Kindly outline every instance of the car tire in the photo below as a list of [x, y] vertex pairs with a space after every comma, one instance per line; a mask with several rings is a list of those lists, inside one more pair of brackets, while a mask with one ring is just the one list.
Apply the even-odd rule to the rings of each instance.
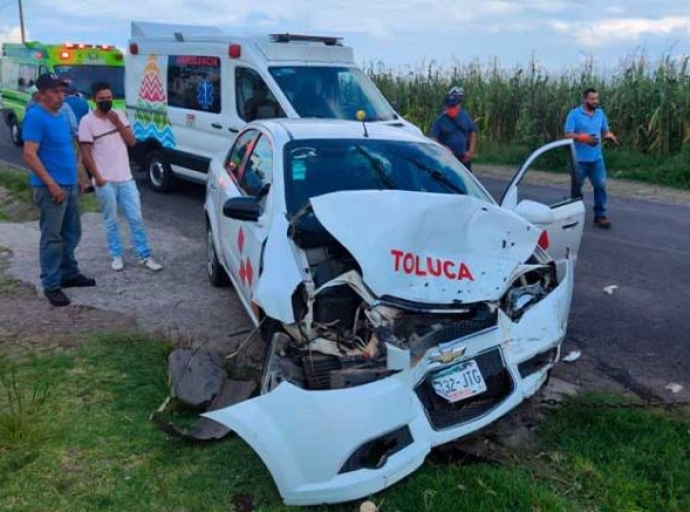
[[16, 118], [12, 117], [9, 126], [12, 143], [16, 146], [22, 146], [23, 142], [21, 134], [21, 127]]
[[174, 177], [169, 164], [161, 151], [153, 151], [148, 154], [146, 161], [146, 167], [150, 186], [154, 191], [162, 193], [169, 192], [174, 187]]
[[227, 286], [229, 281], [227, 275], [218, 258], [213, 239], [212, 230], [210, 225], [207, 221], [206, 232], [206, 266], [207, 274], [210, 284], [214, 287], [223, 287]]

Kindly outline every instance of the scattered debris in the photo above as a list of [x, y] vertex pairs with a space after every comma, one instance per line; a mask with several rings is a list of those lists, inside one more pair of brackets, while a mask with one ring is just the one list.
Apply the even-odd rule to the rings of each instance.
[[460, 442], [451, 442], [436, 447], [432, 450], [428, 460], [431, 464], [446, 465], [451, 465], [455, 466], [460, 465], [467, 466], [477, 464], [500, 465], [500, 461], [491, 457], [486, 454], [480, 454], [464, 444]]
[[579, 387], [575, 385], [554, 377], [552, 377], [543, 391], [543, 398], [546, 400], [554, 400], [560, 402], [564, 401], [567, 398], [577, 396], [579, 393]]
[[364, 501], [360, 506], [360, 512], [378, 512], [378, 508], [374, 502], [370, 501]]
[[255, 510], [254, 505], [254, 496], [249, 493], [239, 493], [232, 496], [232, 510], [239, 512], [252, 512]]
[[669, 383], [663, 388], [670, 391], [675, 394], [679, 393], [683, 388], [683, 386], [677, 383]]
[[568, 363], [572, 363], [580, 359], [582, 354], [581, 351], [577, 350], [573, 350], [563, 357], [562, 356], [561, 361]]
[[618, 286], [616, 285], [610, 285], [603, 288], [603, 292], [608, 295], [613, 295], [614, 293], [618, 288]]
[[222, 359], [219, 354], [213, 352], [183, 349], [176, 349], [169, 355], [169, 373], [171, 394], [150, 418], [161, 430], [172, 436], [191, 441], [209, 441], [223, 438], [231, 432], [229, 428], [208, 418], [201, 417], [188, 429], [181, 428], [164, 418], [163, 414], [173, 397], [181, 403], [196, 409], [202, 408], [207, 411], [218, 410], [241, 402], [249, 398], [256, 390], [256, 383], [252, 381], [238, 381], [228, 379], [227, 374], [221, 363]]
[[176, 349], [169, 356], [169, 378], [172, 397], [191, 407], [203, 407], [209, 404], [220, 393], [227, 375], [222, 365], [222, 358], [216, 353], [207, 351], [183, 349]]

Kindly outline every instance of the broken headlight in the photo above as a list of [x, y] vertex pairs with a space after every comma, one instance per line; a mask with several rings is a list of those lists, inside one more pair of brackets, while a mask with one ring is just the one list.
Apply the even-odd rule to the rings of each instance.
[[556, 284], [555, 270], [553, 264], [545, 265], [532, 265], [516, 278], [503, 298], [502, 304], [504, 312], [514, 321], [519, 321], [526, 311], [545, 297], [552, 291]]

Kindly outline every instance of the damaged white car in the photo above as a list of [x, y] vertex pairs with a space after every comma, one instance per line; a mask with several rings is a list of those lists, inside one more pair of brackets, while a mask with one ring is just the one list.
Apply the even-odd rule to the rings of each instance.
[[[566, 330], [573, 288], [573, 274], [586, 212], [577, 188], [572, 141], [557, 141], [535, 152], [513, 178], [499, 207], [478, 181], [447, 150], [428, 139], [394, 128], [346, 121], [268, 120], [247, 125], [224, 160], [213, 160], [207, 184], [206, 211], [208, 272], [212, 284], [219, 285], [228, 275], [253, 322], [262, 327], [267, 353], [260, 396], [204, 415], [232, 429], [256, 451], [268, 468], [286, 504], [301, 505], [340, 502], [364, 497], [393, 484], [420, 467], [431, 448], [466, 435], [497, 420], [543, 386], [558, 356]], [[556, 165], [571, 173], [571, 188], [548, 206], [525, 198], [522, 186], [534, 160]]]

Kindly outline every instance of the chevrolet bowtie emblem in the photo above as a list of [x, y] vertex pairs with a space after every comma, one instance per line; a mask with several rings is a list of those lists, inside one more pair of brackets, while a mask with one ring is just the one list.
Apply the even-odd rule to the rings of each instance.
[[430, 362], [434, 362], [444, 364], [450, 363], [459, 358], [465, 355], [466, 351], [466, 347], [462, 346], [460, 347], [455, 347], [446, 349], [442, 349], [437, 351], [430, 354], [429, 359]]

